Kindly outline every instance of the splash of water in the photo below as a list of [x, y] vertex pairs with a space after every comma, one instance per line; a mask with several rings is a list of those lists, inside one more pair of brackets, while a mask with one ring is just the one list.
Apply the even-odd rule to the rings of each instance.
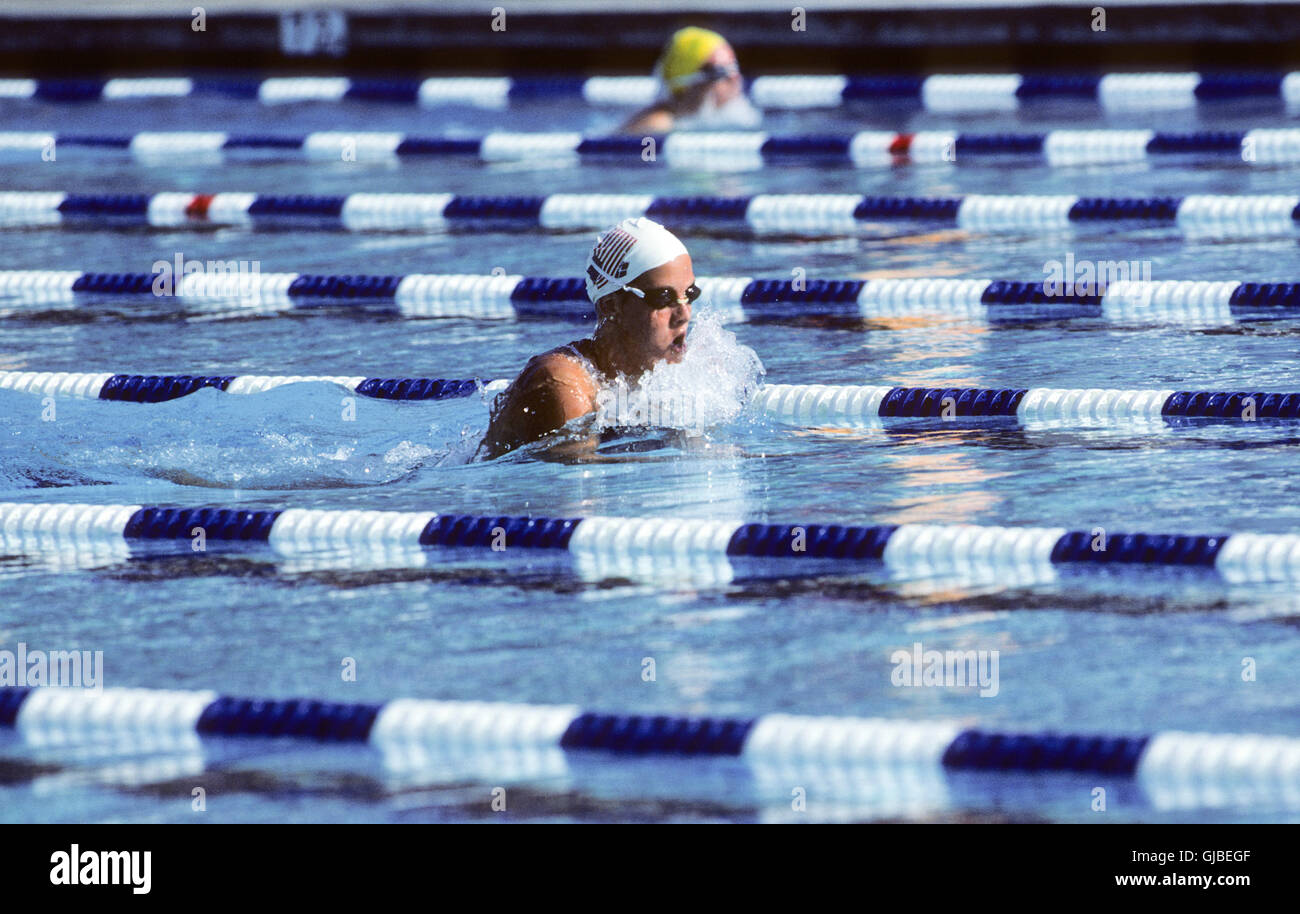
[[680, 363], [661, 362], [634, 381], [621, 375], [598, 393], [594, 430], [618, 427], [645, 427], [676, 428], [699, 434], [708, 428], [733, 421], [741, 415], [765, 375], [765, 369], [755, 351], [738, 342], [734, 334], [724, 328], [715, 316], [705, 310], [692, 322], [687, 341], [686, 355]]
[[762, 114], [745, 95], [740, 94], [721, 106], [709, 94], [703, 101], [700, 107], [694, 114], [678, 119], [677, 128], [686, 130], [755, 129], [762, 124]]

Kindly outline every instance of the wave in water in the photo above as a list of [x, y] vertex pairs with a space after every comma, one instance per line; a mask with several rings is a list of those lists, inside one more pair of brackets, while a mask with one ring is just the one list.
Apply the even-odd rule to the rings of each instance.
[[330, 383], [312, 382], [285, 386], [255, 395], [234, 395], [208, 389], [165, 403], [141, 404], [71, 399], [56, 400], [51, 413], [45, 400], [28, 394], [0, 390], [0, 487], [15, 488], [133, 482], [144, 478], [165, 479], [183, 485], [223, 488], [284, 489], [376, 485], [399, 480], [423, 466], [465, 462], [486, 426], [485, 397], [417, 404], [369, 399]]

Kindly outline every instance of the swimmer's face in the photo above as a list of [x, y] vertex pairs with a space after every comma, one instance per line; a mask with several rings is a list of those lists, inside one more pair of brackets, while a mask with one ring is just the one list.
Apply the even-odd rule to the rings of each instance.
[[[726, 104], [741, 94], [743, 88], [741, 76], [737, 69], [735, 73], [712, 83], [710, 88], [714, 101], [719, 107]], [[736, 68], [738, 63], [734, 51], [729, 44], [723, 43], [710, 56], [706, 65], [727, 68]]]
[[[624, 290], [612, 318], [622, 332], [624, 346], [629, 350], [628, 354], [645, 370], [662, 360], [677, 364], [684, 359], [686, 350], [686, 334], [692, 314], [692, 306], [687, 301], [687, 290], [696, 283], [690, 254], [684, 254], [637, 277], [627, 284], [648, 293], [646, 300]], [[655, 300], [664, 296], [673, 303], [666, 307], [652, 307]]]

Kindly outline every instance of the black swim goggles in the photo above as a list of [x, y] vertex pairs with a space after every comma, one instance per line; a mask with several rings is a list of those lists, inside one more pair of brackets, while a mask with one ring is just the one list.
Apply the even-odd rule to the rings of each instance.
[[696, 87], [707, 86], [723, 79], [740, 76], [739, 65], [735, 61], [722, 64], [705, 64], [693, 72], [665, 81], [672, 92], [679, 92]]
[[655, 310], [672, 307], [677, 304], [692, 304], [700, 298], [702, 291], [697, 285], [693, 284], [684, 291], [685, 298], [678, 298], [676, 290], [670, 287], [658, 287], [648, 290], [644, 290], [628, 285], [623, 285], [623, 289], [644, 300], [648, 307]]
[[733, 62], [725, 64], [707, 64], [698, 71], [699, 82], [710, 83], [723, 79], [741, 75], [738, 65]]

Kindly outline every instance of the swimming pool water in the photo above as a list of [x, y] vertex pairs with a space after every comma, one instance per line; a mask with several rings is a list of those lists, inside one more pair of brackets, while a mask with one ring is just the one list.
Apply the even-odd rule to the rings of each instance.
[[[281, 559], [264, 550], [231, 548], [204, 554], [153, 546], [85, 563], [66, 556], [0, 556], [0, 644], [105, 651], [106, 684], [360, 702], [413, 697], [571, 704], [629, 712], [743, 715], [777, 712], [977, 721], [994, 727], [1116, 733], [1174, 730], [1293, 734], [1300, 715], [1300, 602], [1289, 585], [1230, 585], [1199, 571], [1059, 572], [1055, 581], [900, 579], [877, 567], [790, 578], [747, 567], [728, 585], [675, 575], [597, 580], [550, 561], [431, 557], [424, 567], [351, 567], [343, 555]], [[1299, 488], [1289, 471], [1300, 429], [1283, 425], [1037, 431], [989, 424], [952, 428], [933, 422], [833, 433], [742, 419], [695, 438], [597, 462], [565, 464], [519, 456], [468, 465], [452, 458], [486, 423], [483, 402], [359, 403], [356, 423], [339, 421], [340, 389], [310, 383], [243, 398], [207, 391], [156, 406], [60, 399], [56, 422], [42, 422], [40, 398], [0, 390], [0, 500], [74, 503], [285, 506], [508, 514], [654, 516], [858, 523], [949, 522], [1196, 533], [1297, 531]], [[724, 762], [483, 759], [407, 772], [334, 750], [221, 744], [168, 755], [114, 747], [39, 750], [0, 735], [0, 821], [191, 821], [190, 786], [211, 785], [208, 820], [491, 820], [489, 787], [511, 784], [514, 820], [760, 820], [995, 817], [1092, 821], [1090, 777], [950, 776], [938, 782], [823, 774], [809, 785], [808, 813], [791, 812], [785, 776]], [[1297, 390], [1295, 322], [1274, 320], [1204, 328], [1048, 320], [992, 324], [950, 317], [870, 322], [801, 318], [730, 327], [762, 359], [770, 383]], [[53, 163], [6, 164], [3, 190], [556, 193], [1078, 193], [1092, 195], [1291, 192], [1293, 170], [1173, 164], [1067, 169], [1020, 164], [868, 170], [789, 168], [722, 174], [636, 166], [539, 168], [535, 165], [250, 163], [149, 165], [70, 154]], [[417, 321], [316, 311], [219, 321], [159, 303], [102, 299], [74, 309], [25, 310], [0, 316], [0, 370], [512, 377], [529, 356], [583, 334], [580, 324], [449, 319]], [[1145, 260], [1154, 279], [1293, 280], [1296, 241], [1197, 243], [1151, 228], [1087, 234], [980, 237], [954, 231], [837, 239], [686, 236], [699, 275], [926, 276], [1042, 279], [1047, 260]], [[101, 230], [0, 230], [0, 268], [149, 272], [157, 259], [255, 259], [263, 272], [579, 274], [592, 233], [506, 232], [417, 236], [222, 230], [206, 234]], [[560, 106], [503, 113], [334, 105], [269, 109], [205, 99], [180, 104], [0, 107], [0, 129], [122, 133], [151, 129], [462, 131], [608, 129], [611, 115]], [[783, 113], [764, 125], [775, 133], [946, 126], [985, 131], [1063, 126], [1252, 127], [1286, 120], [1274, 107], [1209, 108], [1126, 120], [1051, 108], [977, 119], [846, 111]], [[999, 650], [1000, 693], [892, 687], [890, 653], [919, 641], [928, 649]], [[1106, 819], [1295, 820], [1290, 799], [1211, 796], [1175, 803], [1115, 782]], [[357, 660], [356, 682], [339, 677], [343, 657]], [[1253, 658], [1259, 677], [1243, 682], [1242, 659]], [[656, 659], [656, 680], [641, 677], [645, 657]]]

